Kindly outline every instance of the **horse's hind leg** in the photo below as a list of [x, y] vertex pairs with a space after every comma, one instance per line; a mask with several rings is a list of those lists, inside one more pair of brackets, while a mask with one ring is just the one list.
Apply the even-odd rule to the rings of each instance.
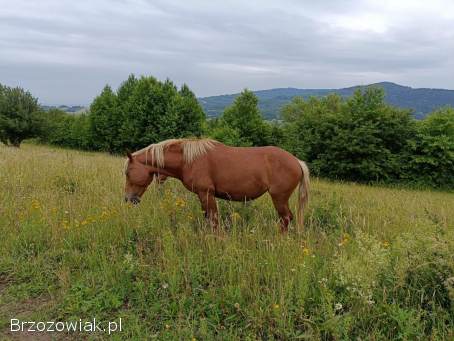
[[289, 208], [289, 203], [288, 203], [290, 195], [285, 193], [286, 194], [276, 194], [270, 193], [275, 208], [278, 213], [281, 230], [283, 233], [288, 231], [288, 226], [290, 222], [291, 222], [293, 218], [293, 214]]

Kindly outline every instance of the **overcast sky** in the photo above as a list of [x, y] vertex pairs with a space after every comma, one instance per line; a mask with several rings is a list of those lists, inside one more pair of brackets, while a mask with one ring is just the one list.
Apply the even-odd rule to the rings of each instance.
[[131, 73], [138, 75], [152, 75], [160, 79], [170, 78], [177, 84], [187, 83], [197, 96], [205, 96], [237, 92], [246, 87], [254, 90], [281, 87], [316, 88], [330, 88], [372, 83], [387, 80], [414, 87], [430, 87], [454, 89], [454, 0], [422, 0], [276, 1], [254, 0], [227, 1], [119, 0], [0, 0], [0, 83], [29, 89], [44, 104], [89, 104], [106, 83], [116, 88]]

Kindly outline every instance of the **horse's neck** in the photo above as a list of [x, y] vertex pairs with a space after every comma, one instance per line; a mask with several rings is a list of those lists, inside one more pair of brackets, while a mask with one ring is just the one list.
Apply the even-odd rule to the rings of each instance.
[[154, 161], [150, 157], [150, 155], [146, 156], [145, 154], [140, 157], [139, 161], [150, 168], [152, 172], [157, 173], [176, 178], [180, 179], [182, 170], [183, 164], [182, 152], [173, 150], [171, 151], [166, 151], [164, 155], [164, 167], [157, 167]]

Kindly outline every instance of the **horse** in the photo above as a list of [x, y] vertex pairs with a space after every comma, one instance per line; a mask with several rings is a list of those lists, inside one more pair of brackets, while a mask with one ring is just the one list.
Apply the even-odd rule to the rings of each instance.
[[138, 204], [147, 188], [154, 180], [161, 183], [169, 176], [180, 180], [186, 189], [196, 194], [200, 201], [205, 217], [215, 231], [219, 223], [216, 198], [234, 201], [246, 201], [253, 200], [268, 192], [277, 211], [282, 232], [287, 232], [289, 223], [293, 220], [293, 215], [289, 207], [289, 198], [299, 184], [297, 220], [299, 226], [303, 227], [304, 219], [304, 210], [309, 200], [309, 170], [306, 164], [288, 152], [275, 146], [255, 147], [232, 147], [211, 139], [171, 139], [154, 144], [132, 153], [128, 152], [124, 170], [126, 178], [125, 189], [125, 201]]

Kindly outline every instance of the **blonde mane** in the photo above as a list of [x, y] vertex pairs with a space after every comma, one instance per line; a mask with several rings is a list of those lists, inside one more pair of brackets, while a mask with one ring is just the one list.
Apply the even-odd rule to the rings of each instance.
[[[154, 144], [150, 145], [131, 154], [135, 156], [145, 153], [146, 164], [154, 165], [159, 168], [163, 168], [165, 166], [164, 159], [164, 152], [170, 145], [179, 144], [182, 148], [183, 158], [184, 162], [189, 164], [199, 157], [205, 154], [217, 144], [220, 142], [210, 139], [170, 139]], [[148, 161], [148, 157], [151, 156], [149, 163]]]

